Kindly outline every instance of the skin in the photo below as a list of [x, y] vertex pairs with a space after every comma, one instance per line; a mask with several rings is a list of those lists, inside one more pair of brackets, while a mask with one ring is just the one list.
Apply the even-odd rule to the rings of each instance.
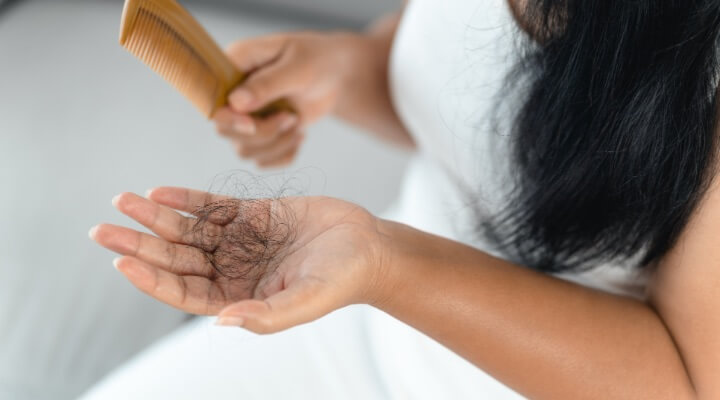
[[[275, 35], [233, 43], [227, 50], [228, 56], [240, 70], [249, 72], [249, 77], [242, 85], [231, 92], [228, 99], [229, 105], [217, 111], [214, 117], [217, 132], [231, 141], [240, 157], [252, 160], [260, 167], [277, 167], [289, 164], [296, 156], [304, 138], [303, 132], [306, 126], [328, 114], [332, 114], [367, 131], [392, 144], [406, 148], [414, 148], [414, 143], [395, 112], [390, 99], [387, 78], [387, 67], [390, 49], [399, 14], [380, 19], [363, 35], [342, 32], [328, 33], [307, 32]], [[253, 118], [250, 114], [272, 101], [283, 97], [290, 101], [297, 113], [282, 112], [265, 119]], [[340, 95], [352, 92], [352, 96]]]
[[[715, 179], [676, 245], [655, 267], [648, 289], [648, 300], [642, 301], [597, 291], [501, 260], [476, 249], [376, 217], [356, 205], [332, 198], [304, 197], [281, 200], [295, 213], [297, 234], [278, 266], [259, 278], [251, 291], [220, 275], [203, 260], [203, 240], [187, 235], [197, 221], [174, 210], [192, 212], [216, 198], [201, 192], [179, 188], [156, 188], [145, 198], [125, 192], [113, 201], [117, 209], [149, 228], [157, 237], [107, 223], [91, 229], [91, 236], [97, 243], [123, 255], [114, 264], [140, 290], [167, 304], [192, 313], [218, 315], [220, 324], [241, 327], [259, 333], [271, 333], [309, 322], [346, 305], [360, 303], [372, 305], [417, 328], [525, 396], [542, 399], [720, 399], [720, 312], [720, 245], [720, 183]], [[322, 86], [321, 81], [346, 82], [335, 89], [333, 104], [307, 102], [327, 112], [373, 112], [372, 105], [363, 105], [358, 98], [378, 98], [388, 95], [384, 84], [367, 85], [367, 90], [376, 92], [340, 101], [339, 93], [348, 93], [348, 76], [365, 74], [340, 57], [344, 78], [326, 77], [337, 68], [315, 66], [297, 69], [304, 80]], [[393, 111], [385, 109], [366, 115], [367, 126], [386, 124], [382, 134], [393, 142], [406, 136]], [[212, 239], [229, 226], [217, 221], [201, 229]], [[301, 105], [297, 107], [302, 121], [311, 121], [323, 112], [311, 113]], [[322, 48], [306, 55], [321, 58]], [[348, 108], [339, 105], [344, 101], [359, 102]], [[290, 90], [281, 94], [295, 100]], [[353, 40], [380, 40], [372, 36]], [[393, 28], [384, 31], [390, 38]], [[326, 36], [342, 41], [342, 36]]]

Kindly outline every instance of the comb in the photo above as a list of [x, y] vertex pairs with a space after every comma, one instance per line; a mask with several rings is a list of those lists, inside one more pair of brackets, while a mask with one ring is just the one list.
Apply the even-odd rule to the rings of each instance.
[[[227, 104], [227, 96], [232, 89], [243, 82], [248, 75], [235, 67], [212, 38], [190, 13], [174, 0], [125, 0], [119, 37], [120, 44], [166, 80], [180, 92], [206, 117], [212, 118], [216, 110]], [[286, 99], [281, 99], [252, 114], [258, 117], [265, 117], [281, 110], [293, 111]]]

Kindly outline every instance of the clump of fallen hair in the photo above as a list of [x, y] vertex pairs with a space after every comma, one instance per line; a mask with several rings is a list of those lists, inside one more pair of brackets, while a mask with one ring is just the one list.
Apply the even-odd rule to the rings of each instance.
[[206, 257], [218, 274], [228, 279], [256, 282], [263, 276], [272, 271], [281, 263], [295, 237], [295, 215], [283, 199], [231, 199], [210, 203], [196, 210], [197, 220], [193, 228], [194, 236], [207, 236], [208, 229], [204, 226], [212, 219], [222, 217], [228, 222], [221, 228], [220, 238], [199, 237], [200, 242], [210, 240], [216, 244], [211, 251], [205, 251]]
[[[251, 198], [229, 198], [217, 201], [209, 201], [192, 212], [196, 218], [190, 229], [191, 240], [201, 249], [219, 277], [229, 280], [253, 290], [263, 278], [270, 277], [289, 253], [297, 233], [297, 219], [287, 197], [287, 181], [280, 189], [271, 191], [275, 194]], [[237, 176], [234, 174], [223, 183], [223, 188], [231, 180], [234, 193], [269, 193], [268, 182], [255, 177], [249, 182], [246, 178], [244, 184], [240, 184]]]

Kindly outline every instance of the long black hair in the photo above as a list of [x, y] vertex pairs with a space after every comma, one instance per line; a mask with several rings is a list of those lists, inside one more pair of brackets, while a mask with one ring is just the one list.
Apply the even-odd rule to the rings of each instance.
[[672, 247], [715, 173], [717, 94], [719, 72], [720, 0], [529, 0], [526, 9], [519, 13], [529, 38], [520, 61], [508, 79], [510, 89], [522, 92], [523, 101], [513, 121], [513, 159], [518, 179], [507, 208], [483, 227], [494, 232], [498, 244], [513, 255], [517, 261], [545, 272], [586, 269], [602, 263], [644, 254], [640, 265], [651, 265]]

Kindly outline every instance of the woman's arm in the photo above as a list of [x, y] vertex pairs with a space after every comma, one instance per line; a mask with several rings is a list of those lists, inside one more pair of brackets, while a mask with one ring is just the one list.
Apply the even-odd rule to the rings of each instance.
[[[113, 200], [117, 208], [158, 235], [154, 236], [119, 226], [101, 225], [91, 230], [91, 237], [102, 245], [125, 256], [116, 261], [117, 268], [141, 290], [163, 302], [191, 313], [218, 315], [220, 324], [240, 326], [258, 333], [272, 333], [317, 319], [332, 311], [354, 303], [370, 303], [422, 331], [522, 394], [539, 399], [719, 399], [720, 385], [717, 373], [720, 362], [720, 246], [716, 246], [720, 231], [720, 183], [712, 187], [674, 249], [657, 266], [647, 303], [590, 289], [496, 259], [476, 249], [399, 224], [380, 220], [356, 205], [332, 198], [314, 197], [255, 200], [233, 199], [180, 188], [161, 188], [151, 191], [148, 199], [126, 193]], [[187, 217], [171, 209], [197, 214], [200, 218]]]
[[351, 123], [362, 127], [393, 143], [410, 148], [414, 147], [413, 140], [400, 120], [391, 101], [388, 78], [388, 67], [391, 48], [402, 12], [391, 15], [385, 16], [370, 26], [366, 34], [362, 38], [362, 43], [358, 43], [358, 48], [362, 48], [366, 62], [354, 66], [354, 71], [344, 88], [349, 95], [341, 97], [335, 110], [335, 115]]
[[387, 237], [392, 239], [392, 252], [384, 274], [387, 278], [375, 305], [432, 337], [517, 391], [531, 398], [548, 399], [720, 399], [720, 245], [720, 191], [717, 184], [709, 193], [676, 247], [659, 265], [651, 285], [649, 303], [596, 291], [499, 260], [475, 249], [394, 223], [385, 223]]

